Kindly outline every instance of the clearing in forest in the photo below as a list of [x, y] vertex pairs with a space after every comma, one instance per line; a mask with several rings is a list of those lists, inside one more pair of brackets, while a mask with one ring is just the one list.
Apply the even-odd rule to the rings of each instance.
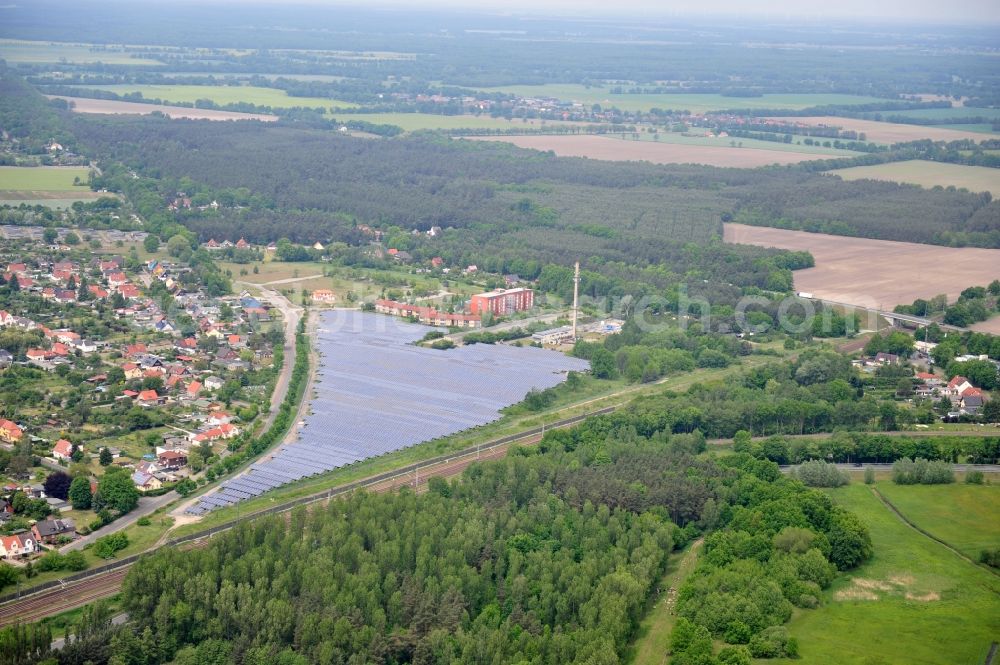
[[[796, 613], [787, 628], [799, 641], [801, 661], [778, 660], [774, 663], [804, 662], [813, 665], [861, 665], [869, 663], [920, 665], [978, 665], [983, 662], [991, 642], [1000, 631], [1000, 578], [972, 564], [905, 524], [863, 484], [852, 484], [829, 492], [835, 502], [857, 514], [870, 530], [875, 552], [870, 562], [840, 577], [824, 595], [823, 605], [815, 611]], [[942, 494], [941, 501], [946, 504], [950, 497]], [[879, 483], [880, 491], [889, 483]], [[950, 506], [957, 513], [961, 508]]]
[[829, 172], [846, 180], [869, 179], [914, 184], [929, 188], [936, 186], [965, 188], [973, 192], [982, 192], [987, 191], [996, 196], [1000, 195], [1000, 169], [978, 166], [973, 166], [918, 160], [908, 160], [869, 166], [861, 166], [835, 170]]

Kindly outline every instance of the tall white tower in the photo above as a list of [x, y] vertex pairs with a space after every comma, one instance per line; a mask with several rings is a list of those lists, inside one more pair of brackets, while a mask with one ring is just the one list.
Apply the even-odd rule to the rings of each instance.
[[578, 301], [578, 290], [580, 279], [580, 266], [578, 261], [575, 262], [574, 285], [572, 321], [572, 336], [574, 343], [577, 338]]

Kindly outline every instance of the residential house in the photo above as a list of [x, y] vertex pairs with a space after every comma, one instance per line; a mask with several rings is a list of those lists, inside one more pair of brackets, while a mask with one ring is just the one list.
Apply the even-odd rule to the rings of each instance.
[[72, 461], [73, 446], [71, 442], [65, 439], [59, 439], [54, 446], [52, 453], [52, 457], [58, 460], [68, 461]]
[[145, 473], [141, 471], [136, 471], [132, 476], [132, 480], [135, 486], [142, 492], [160, 489], [162, 486], [162, 482], [154, 475], [149, 473]]
[[160, 403], [160, 397], [154, 389], [141, 390], [136, 397], [138, 404], [142, 406], [154, 406]]
[[16, 443], [22, 438], [23, 430], [15, 423], [6, 419], [0, 419], [0, 440], [9, 443]]
[[174, 470], [179, 469], [187, 465], [188, 459], [185, 452], [177, 450], [168, 450], [158, 454], [157, 461], [161, 468], [168, 470]]
[[212, 391], [220, 389], [223, 387], [224, 383], [223, 379], [217, 376], [213, 375], [205, 378], [203, 383], [205, 388]]
[[222, 439], [230, 439], [239, 435], [239, 429], [231, 424], [227, 423], [221, 425], [194, 435], [193, 440], [197, 443], [210, 442]]
[[185, 389], [185, 395], [187, 399], [197, 399], [200, 393], [203, 388], [203, 384], [196, 380], [194, 380], [187, 385]]
[[315, 289], [312, 294], [312, 301], [319, 303], [332, 304], [336, 302], [336, 297], [333, 291], [328, 289]]
[[125, 363], [122, 367], [126, 380], [138, 379], [142, 378], [144, 373], [143, 369], [136, 364], [131, 362], [129, 363]]
[[71, 536], [75, 531], [75, 525], [72, 520], [54, 519], [46, 519], [33, 525], [31, 531], [38, 543], [54, 544], [61, 536]]
[[957, 398], [966, 390], [974, 386], [964, 377], [956, 374], [949, 382], [946, 387], [945, 392], [949, 396]]
[[37, 551], [37, 542], [34, 536], [31, 532], [26, 531], [8, 536], [0, 536], [0, 558], [11, 559], [29, 556]]

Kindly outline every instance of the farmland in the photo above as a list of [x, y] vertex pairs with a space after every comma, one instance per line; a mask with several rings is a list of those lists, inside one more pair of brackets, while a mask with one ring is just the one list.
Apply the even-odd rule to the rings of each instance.
[[549, 84], [545, 85], [522, 85], [482, 89], [486, 92], [499, 92], [528, 97], [550, 97], [566, 101], [574, 101], [589, 105], [599, 104], [627, 111], [647, 111], [652, 108], [687, 110], [696, 113], [729, 109], [802, 109], [814, 106], [863, 104], [885, 101], [878, 98], [841, 94], [766, 94], [759, 97], [732, 97], [716, 94], [677, 93], [655, 94], [611, 94], [608, 87], [592, 87], [575, 84]]
[[852, 130], [866, 135], [867, 141], [878, 143], [889, 144], [927, 139], [938, 141], [972, 140], [977, 142], [989, 138], [980, 132], [962, 131], [955, 129], [885, 122], [828, 116], [812, 116], [814, 117], [771, 118], [807, 126], [815, 126], [838, 127], [842, 130]]
[[726, 139], [718, 139], [719, 145], [699, 145], [695, 143], [675, 143], [644, 141], [631, 141], [602, 136], [587, 135], [567, 136], [546, 136], [475, 137], [478, 140], [496, 140], [508, 142], [519, 147], [545, 151], [550, 150], [559, 156], [580, 157], [613, 161], [646, 161], [659, 164], [680, 163], [703, 164], [712, 166], [749, 168], [773, 164], [791, 164], [809, 160], [823, 158], [828, 155], [793, 151], [785, 151], [777, 148], [780, 144], [774, 144], [775, 149], [735, 147], [726, 144]]
[[945, 186], [954, 186], [976, 192], [988, 191], [995, 196], [1000, 195], [1000, 169], [918, 160], [910, 160], [870, 166], [862, 166], [836, 170], [831, 172], [847, 180], [870, 179], [916, 184], [924, 187]]
[[164, 64], [154, 60], [133, 57], [121, 47], [102, 45], [0, 39], [0, 58], [10, 63], [27, 64], [64, 63], [85, 64], [98, 62], [111, 65], [160, 65]]
[[305, 107], [318, 108], [338, 107], [343, 108], [353, 108], [357, 105], [337, 100], [314, 97], [292, 97], [282, 90], [271, 88], [247, 86], [156, 85], [136, 85], [122, 84], [114, 85], [90, 86], [91, 89], [111, 92], [121, 95], [140, 93], [147, 99], [160, 99], [166, 102], [179, 103], [193, 103], [201, 99], [208, 99], [220, 105], [246, 103], [277, 108]]
[[[966, 561], [903, 523], [864, 485], [854, 484], [830, 492], [835, 502], [856, 513], [870, 530], [876, 554], [868, 563], [835, 581], [819, 610], [794, 615], [788, 631], [799, 640], [802, 662], [818, 664], [906, 663], [910, 665], [982, 664], [990, 644], [1000, 629], [1000, 578]], [[919, 490], [941, 491], [939, 487], [898, 487], [898, 495]], [[959, 513], [958, 505], [949, 504], [953, 494], [937, 494], [939, 502]], [[994, 502], [991, 512], [982, 512], [989, 519], [997, 508]]]
[[[109, 195], [91, 191], [86, 185], [90, 169], [83, 167], [26, 167], [0, 166], [0, 204], [21, 205], [43, 205], [60, 208], [68, 207], [77, 201], [86, 201]], [[78, 178], [84, 185], [73, 185], [74, 178]]]
[[[951, 301], [956, 299], [961, 290], [971, 285], [985, 284], [1000, 275], [1000, 249], [956, 248], [892, 241], [866, 239], [726, 223], [723, 235], [726, 242], [809, 251], [813, 254], [817, 266], [794, 272], [795, 289], [812, 293], [819, 298], [871, 308], [889, 309], [898, 304], [908, 304], [918, 297], [928, 298], [940, 293], [946, 293]], [[949, 279], [942, 279], [938, 267], [948, 266]]]
[[251, 120], [272, 121], [277, 120], [277, 116], [266, 114], [254, 114], [225, 111], [150, 104], [144, 103], [72, 97], [58, 97], [72, 103], [74, 112], [107, 115], [132, 114], [144, 115], [159, 112], [171, 118], [176, 118], [218, 120]]

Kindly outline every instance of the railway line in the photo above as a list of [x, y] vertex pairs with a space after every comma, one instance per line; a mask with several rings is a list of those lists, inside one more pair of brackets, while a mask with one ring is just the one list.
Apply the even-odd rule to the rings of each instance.
[[[328, 502], [336, 498], [361, 489], [374, 492], [389, 492], [408, 486], [419, 492], [424, 491], [431, 477], [456, 477], [474, 462], [501, 459], [512, 445], [534, 445], [540, 441], [545, 430], [566, 427], [576, 424], [591, 416], [610, 413], [615, 407], [609, 407], [562, 420], [552, 424], [527, 430], [443, 456], [326, 490], [247, 515], [227, 523], [192, 535], [166, 541], [163, 545], [195, 547], [202, 546], [214, 535], [230, 529], [238, 524], [267, 515], [287, 512], [297, 506]], [[95, 570], [88, 571], [50, 583], [18, 598], [12, 593], [0, 599], [0, 627], [20, 623], [33, 622], [117, 594], [130, 567], [142, 556], [151, 552], [154, 548], [140, 555], [134, 555]]]

